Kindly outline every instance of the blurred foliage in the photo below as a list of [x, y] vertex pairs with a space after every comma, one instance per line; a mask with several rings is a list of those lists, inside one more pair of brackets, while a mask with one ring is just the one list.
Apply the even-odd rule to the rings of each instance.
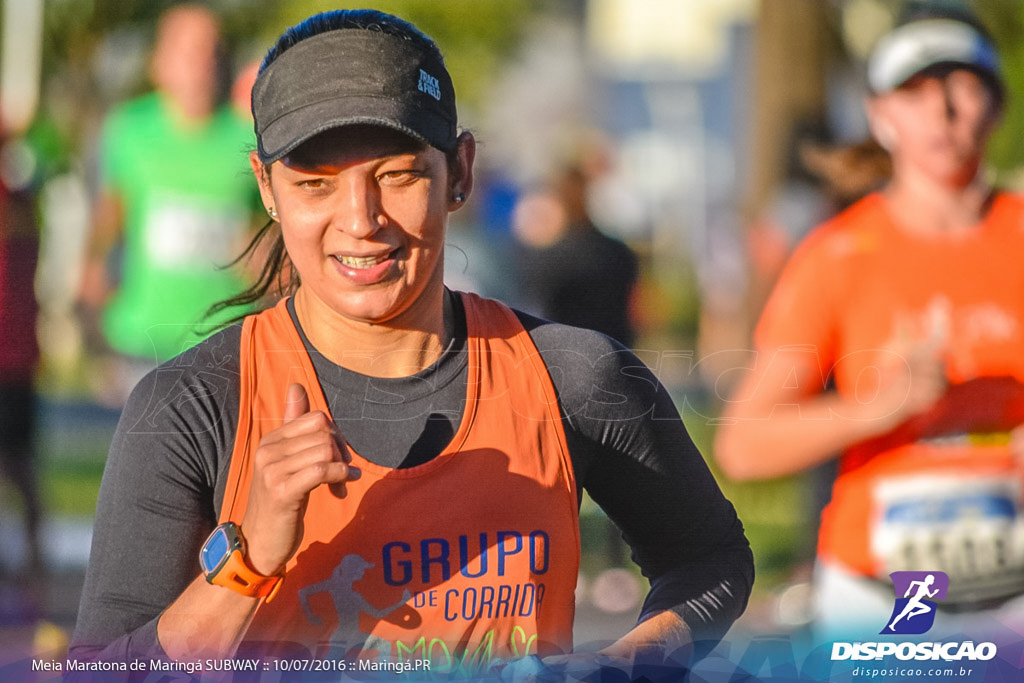
[[683, 409], [681, 416], [694, 443], [705, 456], [706, 461], [726, 497], [732, 502], [743, 525], [755, 558], [755, 590], [759, 592], [770, 591], [790, 580], [793, 567], [813, 557], [816, 539], [816, 520], [809, 517], [811, 489], [812, 481], [807, 473], [769, 480], [742, 482], [733, 481], [720, 471], [712, 454], [717, 421], [706, 417], [717, 409], [713, 405], [699, 401], [699, 397], [693, 397], [700, 405], [699, 412]]
[[83, 518], [94, 515], [107, 452], [102, 451], [93, 456], [72, 462], [47, 459], [42, 462], [40, 477], [43, 496], [47, 503], [47, 514]]
[[[445, 55], [462, 103], [473, 106], [479, 103], [499, 63], [518, 45], [524, 30], [540, 8], [539, 0], [380, 0], [353, 5], [357, 7], [369, 6], [399, 15], [415, 24], [438, 43]], [[150, 42], [157, 19], [168, 8], [183, 3], [167, 0], [46, 0], [44, 23], [44, 75], [73, 73], [72, 78], [80, 88], [84, 81], [95, 81], [95, 54], [110, 36], [119, 33], [139, 32]], [[338, 3], [319, 0], [210, 0], [202, 4], [214, 9], [221, 17], [228, 52], [244, 61], [259, 58], [284, 29], [319, 11], [340, 8]], [[144, 74], [139, 74], [138, 88], [144, 87]], [[81, 96], [96, 89], [83, 86]]]
[[989, 29], [998, 46], [1008, 93], [1008, 102], [1001, 127], [994, 136], [989, 148], [989, 160], [1000, 173], [1012, 172], [1024, 165], [1024, 139], [1019, 132], [1024, 129], [1024, 43], [1021, 39], [1024, 34], [1024, 3], [1020, 0], [976, 0], [973, 5], [978, 15]]
[[[400, 16], [414, 24], [437, 42], [445, 56], [461, 105], [479, 106], [487, 92], [487, 86], [501, 61], [519, 44], [524, 30], [541, 6], [540, 0], [379, 0], [356, 6], [368, 6]], [[313, 12], [338, 8], [338, 3], [321, 0], [281, 3], [274, 26], [282, 28], [297, 23]], [[275, 35], [280, 31], [271, 29]]]

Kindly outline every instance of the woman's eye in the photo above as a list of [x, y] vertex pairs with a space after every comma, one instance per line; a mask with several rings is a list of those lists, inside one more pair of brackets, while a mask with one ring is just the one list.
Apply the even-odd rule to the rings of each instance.
[[413, 181], [420, 175], [419, 172], [413, 169], [399, 169], [383, 172], [378, 177], [378, 181], [384, 184], [399, 184]]
[[323, 188], [326, 184], [323, 179], [309, 179], [298, 182], [299, 186], [307, 189], [314, 190]]

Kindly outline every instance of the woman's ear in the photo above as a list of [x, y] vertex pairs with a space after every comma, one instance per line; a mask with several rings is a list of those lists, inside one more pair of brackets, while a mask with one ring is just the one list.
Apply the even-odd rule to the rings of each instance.
[[879, 102], [876, 98], [871, 98], [866, 103], [865, 108], [869, 125], [872, 135], [881, 147], [887, 151], [891, 152], [897, 144], [897, 135], [895, 130], [886, 117]]
[[263, 204], [269, 214], [274, 207], [274, 199], [270, 183], [270, 176], [269, 167], [264, 164], [260, 160], [256, 151], [251, 151], [249, 155], [250, 166], [256, 179]]
[[449, 206], [452, 211], [456, 210], [462, 206], [471, 194], [474, 182], [473, 177], [473, 169], [476, 151], [476, 140], [472, 133], [465, 131], [458, 137], [457, 157], [455, 167], [452, 171]]

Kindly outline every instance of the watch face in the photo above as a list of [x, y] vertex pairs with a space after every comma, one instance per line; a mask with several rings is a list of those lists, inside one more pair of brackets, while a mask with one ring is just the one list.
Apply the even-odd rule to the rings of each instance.
[[203, 547], [200, 556], [200, 561], [203, 571], [208, 574], [218, 569], [223, 562], [227, 559], [231, 544], [224, 528], [218, 527], [213, 532]]

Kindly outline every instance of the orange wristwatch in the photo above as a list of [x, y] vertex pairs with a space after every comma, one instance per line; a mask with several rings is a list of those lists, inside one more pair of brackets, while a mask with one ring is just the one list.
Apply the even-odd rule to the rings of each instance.
[[246, 562], [246, 545], [240, 529], [234, 522], [225, 522], [216, 527], [205, 542], [200, 553], [200, 563], [207, 582], [228, 588], [243, 595], [260, 598], [266, 597], [268, 602], [274, 597], [283, 577], [279, 575], [270, 577], [261, 575], [250, 568]]

